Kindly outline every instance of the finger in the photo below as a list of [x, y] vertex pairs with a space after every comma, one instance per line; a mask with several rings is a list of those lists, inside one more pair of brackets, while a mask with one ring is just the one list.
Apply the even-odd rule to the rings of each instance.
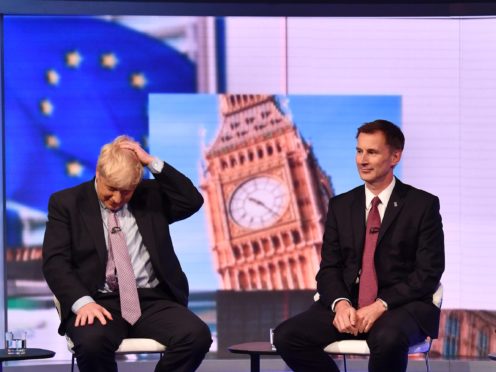
[[103, 314], [101, 315], [103, 316], [110, 320], [113, 320], [112, 314], [105, 308], [101, 306], [99, 306], [98, 309], [99, 313]]
[[94, 321], [94, 316], [91, 312], [89, 315], [88, 313], [87, 322], [85, 322], [89, 325], [92, 325]]
[[342, 332], [349, 332], [349, 326], [350, 326], [348, 318], [344, 317], [343, 317], [341, 318], [340, 319], [340, 323], [339, 323], [341, 331]]
[[336, 317], [333, 322], [334, 327], [340, 332], [341, 332], [341, 326], [339, 321], [337, 317]]
[[365, 329], [365, 332], [369, 332], [372, 327], [374, 324], [373, 320], [372, 322], [371, 320], [367, 325]]
[[335, 328], [339, 331], [339, 326], [337, 321], [336, 318], [335, 318], [332, 323]]
[[357, 316], [356, 317], [356, 312], [352, 311], [351, 311], [349, 316], [350, 324], [354, 327], [356, 326]]
[[136, 152], [136, 147], [134, 143], [130, 142], [124, 142], [120, 143], [120, 149], [126, 149], [131, 151]]
[[104, 308], [102, 308], [102, 313], [103, 311], [104, 316], [110, 320], [113, 320], [112, 314]]
[[339, 317], [338, 319], [338, 317], [335, 319], [336, 323], [335, 325], [338, 331], [342, 333], [346, 331], [345, 328], [344, 324], [341, 318]]
[[80, 325], [81, 317], [79, 314], [76, 316], [75, 325], [75, 327], [78, 327]]
[[96, 314], [96, 318], [99, 320], [102, 325], [106, 325], [107, 323], [107, 321], [106, 320], [103, 312], [99, 312]]
[[87, 315], [84, 313], [83, 313], [80, 315], [80, 319], [79, 326], [83, 326], [86, 325], [87, 319]]

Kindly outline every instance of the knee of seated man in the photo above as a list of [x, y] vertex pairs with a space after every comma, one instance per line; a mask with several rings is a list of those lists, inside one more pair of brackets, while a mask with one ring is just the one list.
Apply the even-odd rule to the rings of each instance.
[[76, 352], [76, 354], [96, 354], [104, 352], [114, 352], [119, 346], [117, 342], [108, 337], [108, 335], [103, 332], [86, 332], [79, 336], [77, 342], [75, 342], [74, 349]]
[[371, 353], [404, 352], [402, 351], [408, 350], [408, 337], [398, 330], [393, 327], [385, 328], [384, 327], [381, 329], [371, 333], [367, 340]]
[[199, 352], [203, 353], [207, 353], [209, 350], [212, 343], [212, 338], [210, 330], [207, 324], [203, 323], [197, 328], [195, 335], [196, 333], [195, 344], [195, 349]]
[[181, 341], [179, 343], [185, 344], [189, 344], [191, 349], [193, 349], [198, 352], [208, 352], [211, 345], [212, 341], [211, 333], [209, 327], [201, 321], [189, 323], [187, 327], [184, 327], [180, 335], [177, 335], [176, 339]]
[[288, 320], [275, 327], [273, 338], [273, 342], [277, 350], [283, 351], [290, 348], [293, 343], [292, 340], [297, 339], [301, 337], [296, 331], [295, 333], [295, 326], [294, 328]]

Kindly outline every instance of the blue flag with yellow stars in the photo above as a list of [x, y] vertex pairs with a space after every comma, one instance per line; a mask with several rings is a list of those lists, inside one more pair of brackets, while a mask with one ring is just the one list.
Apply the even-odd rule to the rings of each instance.
[[148, 94], [152, 92], [190, 93], [196, 91], [196, 65], [185, 56], [163, 42], [118, 24], [92, 17], [48, 16], [7, 16], [4, 20], [5, 132], [6, 192], [7, 200], [41, 211], [46, 211], [49, 195], [56, 191], [89, 180], [94, 176], [97, 159], [101, 146], [121, 134], [128, 134], [147, 147], [148, 124]]

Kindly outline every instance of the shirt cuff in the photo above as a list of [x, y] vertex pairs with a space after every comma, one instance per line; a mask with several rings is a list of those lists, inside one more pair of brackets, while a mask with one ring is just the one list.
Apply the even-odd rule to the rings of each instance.
[[387, 302], [386, 302], [380, 298], [375, 299], [379, 301], [383, 304], [383, 305], [386, 311], [387, 309], [388, 311], [388, 306]]
[[343, 300], [347, 301], [351, 306], [351, 301], [349, 299], [345, 298], [338, 298], [332, 303], [331, 308], [332, 312], [335, 312], [335, 307], [338, 302], [342, 300]]
[[73, 313], [77, 314], [78, 311], [84, 306], [89, 303], [93, 303], [95, 302], [91, 296], [84, 296], [80, 298], [72, 305], [71, 309]]
[[164, 162], [158, 158], [156, 156], [151, 163], [147, 166], [151, 173], [154, 174], [158, 174], [162, 172], [164, 166]]

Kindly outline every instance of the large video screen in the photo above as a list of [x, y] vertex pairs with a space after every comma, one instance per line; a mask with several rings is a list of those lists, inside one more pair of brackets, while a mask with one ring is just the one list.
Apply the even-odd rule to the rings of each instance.
[[[222, 356], [226, 328], [225, 315], [231, 308], [229, 296], [240, 302], [265, 293], [268, 306], [278, 297], [269, 293], [313, 293], [328, 199], [361, 184], [354, 161], [356, 127], [379, 118], [396, 122], [406, 134], [406, 148], [396, 174], [402, 181], [440, 196], [446, 247], [446, 265], [440, 339], [432, 347], [438, 356], [487, 356], [496, 324], [496, 300], [492, 294], [496, 207], [490, 188], [494, 181], [489, 142], [496, 133], [496, 69], [493, 62], [496, 58], [496, 19], [287, 18], [111, 16], [101, 17], [52, 16], [6, 16], [4, 20], [6, 223], [9, 329], [28, 329], [34, 347], [52, 339], [59, 358], [68, 359], [64, 338], [55, 337], [58, 319], [41, 272], [41, 251], [49, 194], [92, 179], [100, 147], [120, 134], [130, 134], [152, 153], [181, 170], [199, 187], [207, 202], [197, 215], [171, 226], [175, 249], [191, 285], [191, 306], [211, 327], [215, 340], [212, 350]], [[469, 336], [462, 333], [468, 323], [473, 330]], [[275, 316], [262, 325], [283, 320]], [[463, 337], [473, 337], [473, 343], [462, 342]]]

